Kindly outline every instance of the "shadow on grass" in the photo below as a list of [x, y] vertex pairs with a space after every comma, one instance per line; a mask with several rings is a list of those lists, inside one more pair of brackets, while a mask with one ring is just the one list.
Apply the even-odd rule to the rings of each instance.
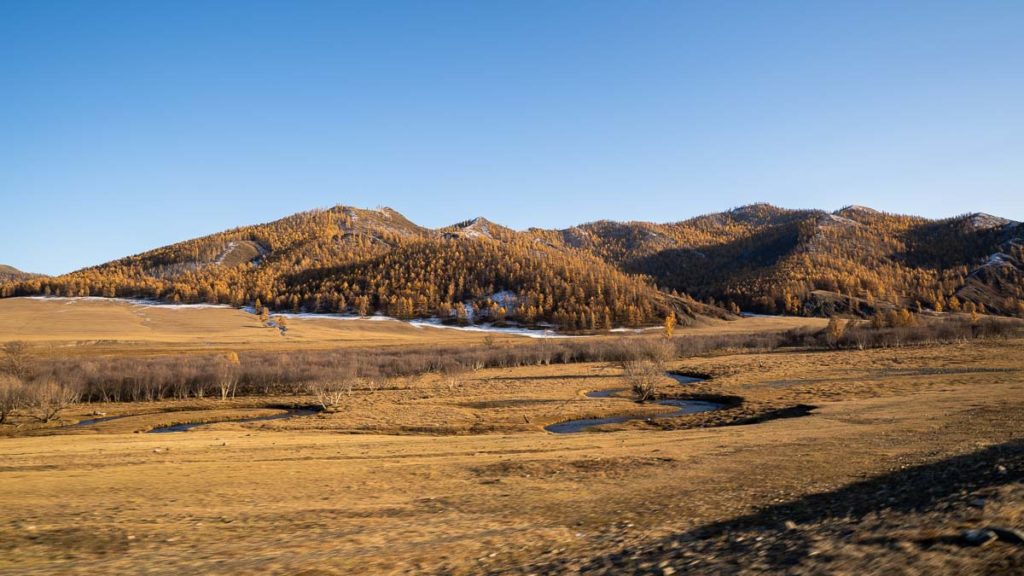
[[[900, 470], [871, 479], [857, 482], [830, 492], [809, 495], [787, 503], [769, 506], [751, 514], [725, 521], [708, 524], [663, 538], [637, 549], [626, 549], [584, 561], [581, 572], [627, 574], [649, 572], [644, 568], [679, 559], [678, 550], [687, 550], [712, 565], [695, 566], [695, 573], [733, 573], [721, 561], [734, 568], [756, 561], [770, 573], [785, 573], [809, 558], [815, 536], [827, 532], [838, 538], [845, 538], [856, 532], [857, 524], [873, 513], [925, 513], [935, 509], [944, 501], [963, 499], [965, 507], [971, 493], [984, 488], [1024, 481], [1024, 439], [1017, 439], [975, 452]], [[538, 573], [558, 573], [566, 567], [561, 563], [531, 568]], [[812, 535], [803, 529], [814, 525], [818, 532]], [[753, 545], [758, 540], [760, 545], [756, 551]]]
[[799, 404], [794, 406], [771, 410], [752, 416], [731, 421], [725, 422], [720, 426], [735, 426], [757, 424], [777, 419], [796, 418], [810, 415], [817, 406], [803, 404]]
[[541, 380], [551, 380], [598, 379], [621, 378], [621, 376], [613, 374], [567, 374], [563, 375], [538, 375], [516, 376], [496, 376], [488, 378], [488, 380], [503, 381], [518, 381]]

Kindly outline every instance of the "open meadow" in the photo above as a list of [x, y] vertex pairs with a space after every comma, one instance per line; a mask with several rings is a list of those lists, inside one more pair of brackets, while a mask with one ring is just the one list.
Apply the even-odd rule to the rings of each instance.
[[[408, 374], [387, 370], [389, 355], [332, 379], [318, 368], [311, 384], [243, 393], [171, 394], [148, 401], [93, 400], [70, 404], [47, 424], [21, 409], [0, 430], [0, 573], [408, 574], [591, 573], [1006, 574], [1024, 571], [1024, 545], [1014, 541], [1024, 516], [1024, 339], [1014, 332], [983, 338], [860, 349], [797, 345], [826, 328], [821, 319], [753, 318], [677, 330], [670, 353], [657, 333], [550, 339], [411, 326], [395, 321], [294, 319], [286, 335], [260, 325], [250, 314], [225, 308], [170, 309], [115, 302], [0, 299], [2, 340], [26, 342], [26, 357], [40, 370], [62, 375], [115, 362], [178, 362], [187, 357], [238, 351], [241, 367], [234, 378], [244, 383], [252, 364], [285, 355], [332, 367], [324, 358], [385, 347], [418, 359], [436, 348], [480, 366], [448, 365]], [[635, 403], [637, 361], [592, 360], [611, 346], [660, 355], [656, 372], [645, 375], [650, 401]], [[967, 530], [1000, 529], [985, 546], [970, 545]], [[805, 336], [769, 346], [767, 336], [794, 329]], [[495, 358], [518, 350], [524, 360], [501, 365]], [[605, 419], [577, 429], [558, 428], [568, 421]], [[89, 394], [111, 382], [93, 374]]]
[[4, 1], [0, 17], [0, 576], [1024, 576], [1024, 33], [1024, 2], [651, 2], [41, 1]]

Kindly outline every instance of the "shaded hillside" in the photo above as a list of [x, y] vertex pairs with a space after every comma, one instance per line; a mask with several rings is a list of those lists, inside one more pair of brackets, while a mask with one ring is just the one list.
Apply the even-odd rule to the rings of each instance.
[[176, 302], [228, 303], [236, 306], [260, 304], [277, 310], [368, 314], [381, 313], [402, 318], [439, 316], [457, 321], [516, 321], [530, 324], [548, 322], [570, 329], [601, 329], [657, 323], [670, 313], [685, 321], [699, 314], [726, 317], [724, 312], [679, 295], [660, 292], [649, 280], [623, 271], [586, 251], [538, 245], [527, 236], [478, 218], [437, 231], [419, 227], [391, 209], [363, 210], [340, 206], [331, 209], [306, 212], [264, 225], [244, 227], [184, 242], [55, 278], [30, 281], [6, 288], [6, 295], [29, 294], [153, 298]]
[[888, 308], [960, 309], [965, 304], [1004, 314], [1024, 314], [1024, 269], [1021, 257], [1024, 225], [983, 214], [973, 214], [937, 221], [911, 216], [888, 214], [855, 205], [833, 213], [803, 210], [787, 210], [761, 204], [671, 224], [597, 222], [554, 233], [535, 231], [546, 242], [578, 246], [619, 265], [625, 271], [648, 275], [664, 287], [685, 292], [726, 307], [770, 313], [807, 314], [857, 313], [864, 315]]

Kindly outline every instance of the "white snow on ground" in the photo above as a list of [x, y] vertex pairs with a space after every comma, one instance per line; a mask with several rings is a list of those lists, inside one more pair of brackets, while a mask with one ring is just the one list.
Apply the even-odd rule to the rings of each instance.
[[508, 310], [515, 306], [518, 300], [516, 293], [506, 290], [505, 290], [492, 294], [489, 298], [500, 306], [504, 307]]
[[818, 223], [821, 224], [827, 224], [832, 223], [837, 224], [862, 226], [859, 222], [834, 214], [825, 214], [819, 218]]
[[[459, 326], [443, 324], [440, 318], [432, 318], [407, 321], [379, 314], [368, 316], [361, 316], [353, 314], [299, 313], [276, 312], [271, 314], [271, 318], [278, 317], [313, 320], [322, 319], [347, 321], [352, 320], [400, 322], [416, 328], [425, 328], [446, 329], [523, 336], [533, 338], [574, 338], [575, 336], [559, 334], [549, 329], [533, 329], [518, 327], [496, 327], [489, 324]], [[64, 301], [68, 304], [73, 304], [78, 301], [96, 301], [119, 302], [140, 307], [156, 307], [164, 309], [207, 309], [212, 308], [237, 309], [229, 305], [221, 304], [173, 304], [150, 300], [121, 298], [85, 297], [29, 296], [28, 299]], [[251, 306], [239, 309], [254, 315], [255, 311]]]
[[[371, 316], [360, 316], [356, 314], [316, 313], [301, 312], [297, 313], [291, 312], [271, 312], [271, 316], [283, 317], [291, 319], [319, 319], [342, 320], [386, 321], [403, 322], [402, 320], [380, 314], [376, 314]], [[251, 314], [257, 314], [253, 307], [245, 307], [241, 309]]]
[[991, 255], [988, 261], [983, 265], [986, 266], [997, 265], [1007, 263], [1008, 259], [1008, 256], [1002, 253], [996, 253]]
[[991, 255], [988, 260], [970, 273], [969, 277], [974, 277], [986, 268], [1001, 267], [1012, 267], [1016, 266], [1015, 261], [1010, 255], [1000, 252]]
[[622, 327], [610, 329], [610, 332], [617, 333], [640, 333], [648, 331], [661, 330], [661, 327], [654, 327], [632, 328], [627, 328]]
[[224, 250], [217, 258], [214, 263], [219, 265], [223, 263], [228, 254], [232, 252], [236, 248], [238, 244], [234, 241], [230, 241]]
[[430, 328], [447, 329], [477, 332], [486, 332], [491, 333], [523, 336], [533, 338], [573, 338], [576, 336], [558, 334], [552, 330], [540, 330], [517, 327], [496, 327], [488, 324], [480, 325], [457, 326], [453, 325], [444, 325], [439, 319], [434, 318], [423, 320], [412, 320], [407, 323], [418, 328], [426, 327]]
[[64, 301], [68, 304], [73, 304], [79, 301], [96, 301], [119, 302], [140, 307], [156, 307], [170, 309], [194, 309], [225, 308], [229, 309], [234, 308], [229, 305], [223, 304], [209, 304], [205, 303], [195, 304], [176, 304], [146, 299], [111, 298], [91, 296], [87, 297], [69, 297], [47, 296], [29, 296], [25, 298], [40, 300], [51, 300]]
[[1014, 221], [984, 213], [974, 213], [969, 216], [966, 222], [970, 226], [975, 229], [981, 230], [1001, 227], [1012, 223]]
[[[438, 318], [419, 319], [406, 321], [380, 314], [369, 316], [361, 316], [353, 314], [313, 313], [283, 313], [272, 313], [271, 318], [277, 316], [291, 319], [324, 320], [332, 320], [349, 321], [353, 320], [376, 321], [387, 321], [403, 323], [416, 328], [425, 328], [446, 329], [500, 334], [517, 335], [534, 338], [571, 338], [576, 336], [558, 334], [554, 330], [544, 329], [531, 329], [519, 327], [496, 327], [489, 324], [458, 326], [460, 325], [446, 325]], [[250, 313], [255, 313], [251, 306], [243, 309]]]

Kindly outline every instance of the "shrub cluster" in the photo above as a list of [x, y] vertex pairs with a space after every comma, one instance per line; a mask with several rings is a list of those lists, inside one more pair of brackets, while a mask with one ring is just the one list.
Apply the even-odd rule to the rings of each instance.
[[546, 340], [509, 346], [433, 347], [290, 351], [286, 352], [260, 351], [200, 355], [196, 353], [147, 357], [64, 358], [27, 361], [22, 353], [9, 355], [6, 371], [10, 378], [11, 397], [35, 397], [40, 414], [45, 411], [41, 404], [62, 405], [74, 400], [108, 402], [150, 401], [214, 396], [302, 394], [310, 392], [313, 383], [332, 383], [317, 392], [325, 404], [337, 404], [340, 391], [402, 387], [402, 378], [436, 372], [452, 388], [459, 386], [464, 372], [486, 368], [502, 368], [582, 362], [612, 362], [625, 366], [637, 361], [659, 365], [672, 358], [694, 357], [722, 351], [768, 352], [780, 348], [826, 349], [831, 348], [882, 348], [928, 343], [947, 343], [1024, 334], [1024, 322], [1011, 319], [985, 318], [975, 321], [955, 316], [894, 327], [876, 327], [866, 321], [836, 322], [821, 330], [801, 329], [775, 333], [708, 335], [683, 335], [668, 339], [661, 336], [639, 335], [611, 338]]

